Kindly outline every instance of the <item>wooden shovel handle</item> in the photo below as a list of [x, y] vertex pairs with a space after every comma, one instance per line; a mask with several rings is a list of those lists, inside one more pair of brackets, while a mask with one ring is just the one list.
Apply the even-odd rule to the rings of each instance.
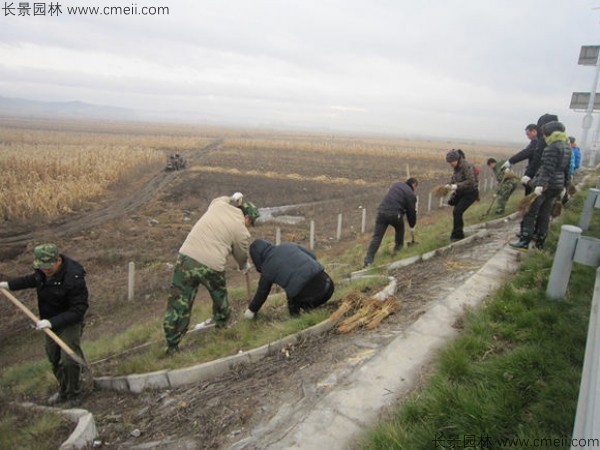
[[[41, 330], [43, 331], [63, 350], [75, 361], [79, 364], [85, 367], [87, 366], [87, 362], [78, 355], [61, 339], [49, 328], [45, 328]], [[17, 298], [4, 288], [0, 288], [0, 292], [1, 292], [31, 320], [36, 324], [40, 319], [34, 314], [21, 302]]]

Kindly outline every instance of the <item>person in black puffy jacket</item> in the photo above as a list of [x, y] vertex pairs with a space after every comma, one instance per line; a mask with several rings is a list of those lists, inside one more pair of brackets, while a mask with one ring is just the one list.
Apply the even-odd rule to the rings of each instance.
[[570, 182], [570, 169], [571, 151], [564, 125], [557, 121], [551, 121], [542, 126], [545, 141], [547, 145], [540, 156], [538, 168], [531, 182], [536, 198], [523, 217], [521, 235], [519, 241], [510, 243], [511, 247], [527, 251], [530, 242], [534, 239], [536, 248], [542, 249], [547, 235], [553, 203], [563, 195], [563, 191]]
[[308, 310], [315, 308], [323, 304], [331, 298], [335, 288], [333, 281], [311, 251], [295, 243], [283, 243], [279, 245], [274, 245], [265, 240], [257, 239], [250, 246], [249, 252], [254, 265], [260, 276], [257, 290], [245, 313], [245, 318], [253, 319], [268, 297], [273, 284], [279, 285], [286, 293], [290, 315], [295, 316], [299, 315], [301, 309]]
[[[37, 292], [38, 306], [40, 319], [36, 324], [36, 329], [41, 330], [48, 327], [77, 354], [84, 359], [80, 343], [83, 327], [84, 316], [88, 308], [88, 291], [85, 279], [86, 272], [78, 262], [60, 253], [55, 244], [41, 244], [34, 249], [34, 272], [29, 275], [16, 278], [0, 283], [0, 287], [14, 291], [31, 288], [35, 288]], [[68, 401], [75, 403], [81, 398], [80, 379], [81, 367], [49, 337], [45, 334], [45, 350], [52, 367], [53, 372], [59, 383], [59, 392], [48, 399], [50, 404]]]

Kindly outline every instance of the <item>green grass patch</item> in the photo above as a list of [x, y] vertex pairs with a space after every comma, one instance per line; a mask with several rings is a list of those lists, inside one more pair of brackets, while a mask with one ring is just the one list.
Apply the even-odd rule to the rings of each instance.
[[[464, 319], [464, 332], [441, 353], [431, 376], [398, 410], [391, 419], [377, 426], [360, 443], [358, 447], [368, 449], [496, 448], [569, 448], [577, 402], [596, 268], [574, 265], [567, 296], [563, 301], [547, 300], [545, 292], [561, 223], [578, 223], [586, 193], [580, 193], [564, 215], [555, 223], [545, 251], [531, 251], [513, 280], [502, 287], [476, 311], [469, 312]], [[534, 446], [534, 439], [557, 439], [564, 447]], [[588, 235], [600, 238], [600, 214], [595, 214]], [[517, 445], [508, 443], [512, 439], [524, 439]]]

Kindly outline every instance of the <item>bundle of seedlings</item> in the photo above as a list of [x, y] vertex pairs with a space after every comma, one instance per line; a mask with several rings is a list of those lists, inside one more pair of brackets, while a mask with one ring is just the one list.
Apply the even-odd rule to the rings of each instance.
[[336, 311], [334, 311], [330, 317], [330, 321], [337, 322], [351, 311], [353, 313], [360, 308], [364, 299], [361, 295], [355, 292], [352, 292], [345, 297]]
[[442, 198], [446, 196], [451, 192], [451, 188], [447, 185], [443, 184], [445, 185], [441, 185], [435, 186], [432, 190], [432, 196], [436, 198]]
[[554, 218], [559, 217], [561, 214], [563, 205], [561, 199], [556, 199], [553, 204], [552, 206], [551, 213], [551, 217]]
[[401, 305], [397, 298], [392, 296], [383, 301], [373, 298], [365, 299], [361, 302], [361, 306], [355, 311], [353, 315], [342, 321], [337, 327], [337, 331], [342, 334], [346, 334], [357, 330], [362, 327], [371, 330], [375, 328], [387, 317], [400, 309]]
[[571, 182], [570, 181], [567, 187], [567, 192], [569, 196], [572, 196], [576, 194], [577, 193], [577, 189], [575, 185]]
[[510, 170], [506, 170], [504, 173], [502, 181], [514, 179], [516, 179], [520, 180], [520, 177], [516, 174]]
[[519, 203], [517, 207], [518, 211], [522, 214], [526, 214], [530, 207], [537, 197], [537, 195], [536, 194], [532, 192], [523, 198]]

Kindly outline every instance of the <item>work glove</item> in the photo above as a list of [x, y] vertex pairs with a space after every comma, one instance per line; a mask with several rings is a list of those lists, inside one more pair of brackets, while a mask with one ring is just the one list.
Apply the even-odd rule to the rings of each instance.
[[457, 190], [457, 184], [451, 184], [450, 187], [453, 192]]
[[8, 282], [4, 281], [3, 281], [1, 282], [0, 283], [0, 288], [2, 288], [8, 290], [9, 290], [9, 287]]
[[501, 169], [509, 169], [511, 166], [510, 162], [508, 160], [502, 164]]
[[414, 233], [415, 231], [415, 227], [413, 227], [409, 229], [410, 233]]
[[250, 309], [246, 309], [245, 313], [244, 314], [244, 318], [248, 320], [252, 320], [255, 318], [256, 314], [257, 313], [252, 312]]
[[537, 196], [543, 195], [542, 194], [543, 190], [543, 186], [536, 186], [534, 190], [534, 194]]
[[524, 175], [521, 179], [521, 183], [524, 185], [527, 185], [531, 179], [529, 176]]
[[52, 325], [50, 321], [46, 319], [39, 320], [41, 321], [36, 322], [36, 327], [35, 325], [36, 330], [41, 330], [47, 328], [52, 328]]
[[237, 206], [241, 206], [243, 202], [243, 194], [240, 192], [235, 192], [231, 197], [231, 203]]

